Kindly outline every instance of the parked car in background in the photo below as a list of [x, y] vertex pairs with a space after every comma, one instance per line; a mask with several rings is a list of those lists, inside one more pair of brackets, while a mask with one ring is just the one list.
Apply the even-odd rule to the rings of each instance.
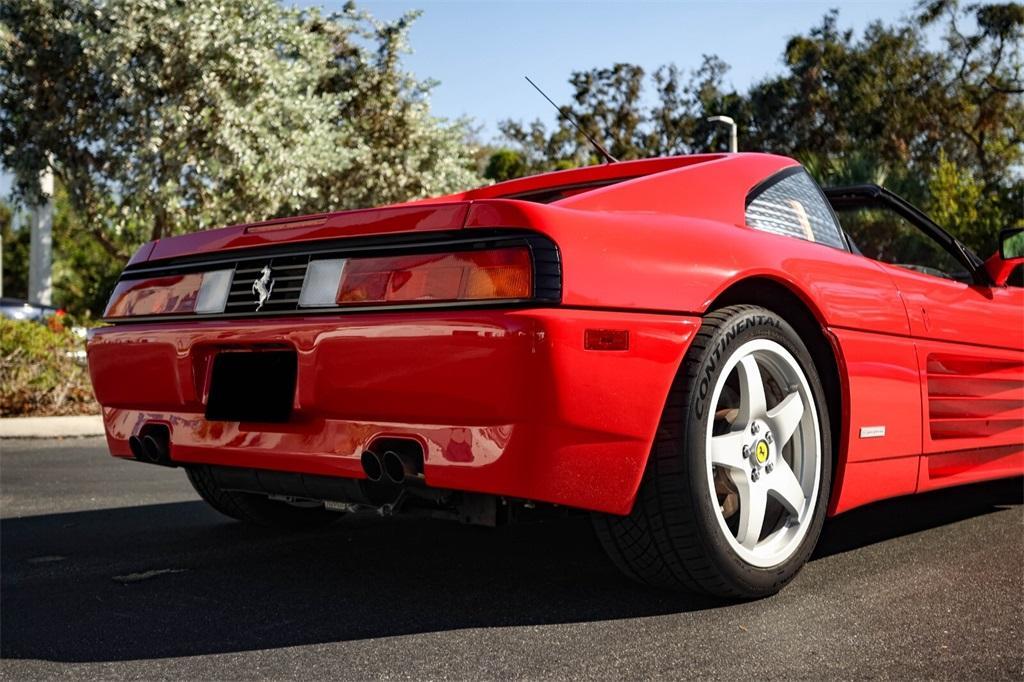
[[63, 317], [65, 311], [56, 307], [39, 304], [31, 303], [26, 300], [5, 297], [0, 299], [0, 317], [16, 320], [27, 320], [43, 322], [51, 317]]
[[878, 187], [864, 186], [822, 191], [795, 160], [766, 154], [717, 154], [632, 161], [551, 173], [409, 204], [241, 225], [147, 243], [129, 261], [105, 311], [110, 326], [91, 332], [88, 363], [113, 456], [184, 468], [198, 493], [217, 510], [248, 523], [294, 526], [325, 524], [338, 512], [371, 509], [494, 524], [514, 520], [520, 508], [547, 505], [587, 510], [610, 557], [626, 574], [643, 583], [731, 597], [756, 597], [779, 591], [810, 557], [826, 517], [884, 498], [1024, 473], [1024, 289], [1006, 286], [1011, 271], [1024, 261], [1012, 231], [1004, 235], [1005, 249], [984, 262], [910, 205]]

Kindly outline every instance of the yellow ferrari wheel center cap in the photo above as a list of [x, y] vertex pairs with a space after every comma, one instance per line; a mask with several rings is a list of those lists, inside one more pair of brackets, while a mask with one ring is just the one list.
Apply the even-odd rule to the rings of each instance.
[[757, 442], [755, 446], [755, 453], [756, 461], [760, 464], [764, 464], [767, 460], [769, 456], [769, 447], [767, 442], [762, 439]]

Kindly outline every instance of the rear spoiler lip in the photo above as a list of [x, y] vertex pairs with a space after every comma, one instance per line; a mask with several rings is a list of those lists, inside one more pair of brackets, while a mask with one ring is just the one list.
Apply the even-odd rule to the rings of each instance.
[[279, 244], [329, 240], [349, 237], [380, 236], [397, 233], [443, 231], [462, 228], [468, 215], [471, 201], [405, 205], [285, 218], [251, 224], [237, 225], [163, 239], [144, 245], [132, 258], [128, 265], [135, 265], [139, 263]]

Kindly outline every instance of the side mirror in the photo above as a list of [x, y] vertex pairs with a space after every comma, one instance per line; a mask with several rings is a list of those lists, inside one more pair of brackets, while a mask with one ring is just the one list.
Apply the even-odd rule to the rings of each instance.
[[995, 286], [1004, 286], [1015, 268], [1024, 262], [1024, 227], [1002, 229], [999, 234], [999, 250], [985, 262], [985, 267]]

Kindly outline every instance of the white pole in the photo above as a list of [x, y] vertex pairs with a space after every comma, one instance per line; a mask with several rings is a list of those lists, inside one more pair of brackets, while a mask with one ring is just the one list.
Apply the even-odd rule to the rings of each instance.
[[32, 209], [28, 298], [30, 302], [43, 305], [52, 305], [52, 231], [54, 207], [53, 202], [53, 172], [47, 167], [42, 173], [40, 179], [41, 196], [38, 204]]
[[730, 134], [729, 151], [732, 153], [737, 153], [738, 149], [738, 130], [734, 119], [728, 116], [712, 116], [707, 119], [707, 121], [715, 123], [724, 123], [730, 126]]

